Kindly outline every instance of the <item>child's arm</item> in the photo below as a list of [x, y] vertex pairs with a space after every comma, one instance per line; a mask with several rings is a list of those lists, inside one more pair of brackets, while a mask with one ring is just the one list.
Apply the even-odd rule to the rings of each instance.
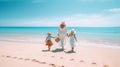
[[77, 42], [77, 40], [76, 35], [74, 33], [74, 37]]
[[54, 38], [56, 37], [52, 36], [50, 37]]

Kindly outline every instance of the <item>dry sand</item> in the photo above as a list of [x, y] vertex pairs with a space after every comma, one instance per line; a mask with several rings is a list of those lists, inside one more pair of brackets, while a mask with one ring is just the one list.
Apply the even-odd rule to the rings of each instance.
[[47, 47], [43, 44], [36, 44], [24, 43], [14, 42], [10, 42], [0, 41], [0, 67], [120, 67], [120, 50], [118, 49], [98, 48], [86, 47], [76, 46], [75, 51], [76, 52], [71, 52], [69, 46], [65, 46], [65, 51], [62, 51], [59, 46], [56, 45], [58, 44], [54, 44], [52, 47], [51, 51], [47, 51]]

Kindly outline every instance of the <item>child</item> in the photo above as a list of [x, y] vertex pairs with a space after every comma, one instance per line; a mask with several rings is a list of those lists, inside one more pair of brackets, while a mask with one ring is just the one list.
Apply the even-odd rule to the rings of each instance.
[[49, 31], [47, 35], [48, 35], [46, 38], [46, 46], [48, 46], [48, 51], [50, 51], [51, 47], [53, 44], [51, 40], [51, 38], [55, 38], [53, 37], [52, 37], [50, 32]]
[[70, 43], [72, 51], [71, 49], [71, 51], [74, 52], [75, 43], [75, 39], [77, 41], [75, 33], [75, 30], [73, 28], [70, 32], [70, 34], [68, 35], [70, 38]]

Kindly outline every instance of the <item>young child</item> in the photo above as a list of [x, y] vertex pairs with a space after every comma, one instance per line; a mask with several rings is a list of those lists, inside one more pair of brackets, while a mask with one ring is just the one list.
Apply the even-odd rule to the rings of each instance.
[[53, 44], [51, 40], [51, 38], [55, 38], [53, 37], [52, 37], [50, 32], [49, 31], [47, 35], [48, 35], [46, 38], [46, 46], [48, 46], [48, 51], [50, 51], [51, 47]]
[[70, 32], [70, 34], [68, 35], [70, 38], [71, 51], [73, 51], [74, 53], [75, 41], [77, 41], [75, 33], [75, 30], [73, 28]]

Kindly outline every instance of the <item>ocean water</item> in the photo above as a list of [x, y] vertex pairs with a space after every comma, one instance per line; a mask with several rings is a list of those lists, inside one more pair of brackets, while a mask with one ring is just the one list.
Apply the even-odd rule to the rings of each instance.
[[[80, 45], [82, 45], [81, 41], [82, 42], [85, 42], [83, 41], [90, 43], [94, 43], [97, 45], [87, 45], [90, 46], [94, 46], [103, 47], [101, 46], [108, 47], [112, 47], [116, 48], [116, 47], [120, 48], [120, 27], [68, 27], [67, 30], [69, 34], [71, 29], [75, 29], [77, 38], [78, 39], [78, 43], [81, 43]], [[51, 32], [53, 36], [57, 36], [58, 27], [0, 27], [0, 41], [18, 42], [33, 43], [43, 43], [47, 35], [47, 32]], [[104, 45], [101, 45], [102, 44]]]

